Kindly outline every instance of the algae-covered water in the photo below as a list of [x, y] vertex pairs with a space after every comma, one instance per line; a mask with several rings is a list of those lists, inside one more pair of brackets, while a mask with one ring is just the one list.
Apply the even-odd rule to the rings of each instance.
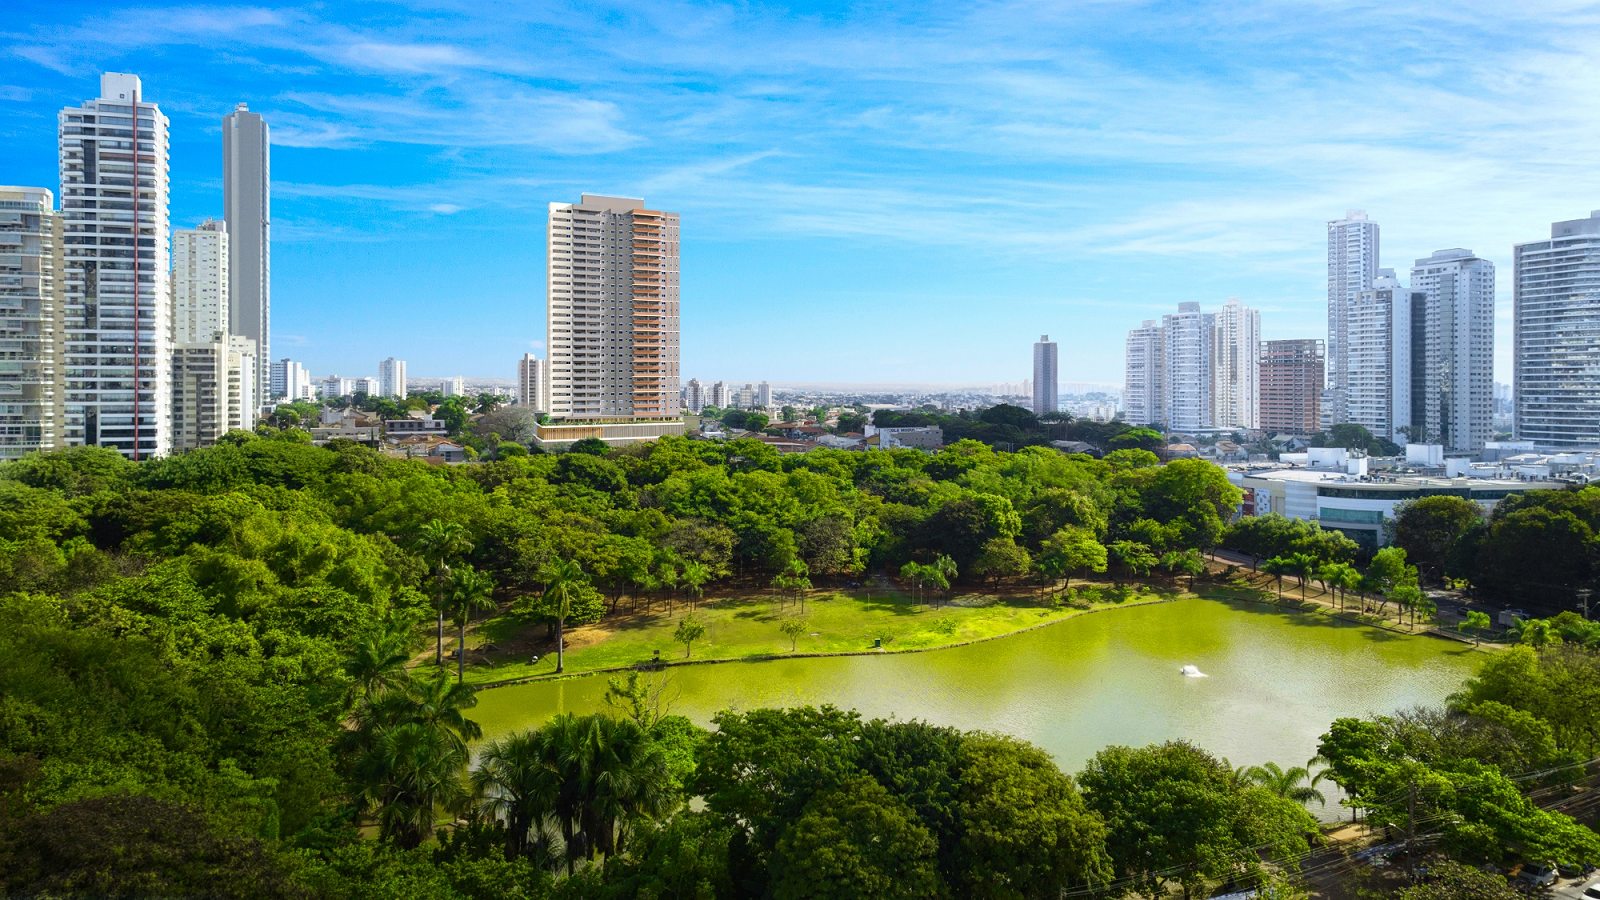
[[[1286, 766], [1303, 764], [1332, 720], [1440, 702], [1474, 672], [1483, 654], [1465, 645], [1437, 638], [1399, 635], [1257, 603], [1188, 599], [1081, 616], [1049, 627], [965, 647], [919, 653], [728, 663], [670, 668], [671, 689], [677, 698], [670, 710], [707, 725], [718, 710], [826, 703], [858, 710], [865, 716], [919, 719], [963, 729], [1005, 732], [1042, 746], [1070, 773], [1107, 744], [1141, 745], [1182, 737], [1230, 760], [1235, 766], [1274, 761]], [[538, 724], [559, 711], [590, 712], [600, 708], [606, 675], [485, 690], [474, 713], [488, 738]], [[1208, 677], [1186, 677], [1180, 669], [1194, 665]]]

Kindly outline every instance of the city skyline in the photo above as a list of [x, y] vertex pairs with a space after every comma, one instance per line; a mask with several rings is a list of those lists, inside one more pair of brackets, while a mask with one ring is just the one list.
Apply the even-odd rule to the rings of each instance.
[[[345, 371], [399, 349], [420, 370], [510, 378], [522, 352], [542, 353], [541, 230], [528, 212], [579, 190], [644, 196], [693, 222], [685, 261], [685, 371], [759, 372], [777, 381], [1010, 380], [1024, 376], [1011, 348], [1044, 331], [1090, 337], [1068, 359], [1063, 379], [1094, 379], [1116, 370], [1124, 325], [1188, 300], [1212, 306], [1232, 295], [1263, 312], [1264, 339], [1325, 337], [1324, 223], [1358, 207], [1384, 223], [1386, 258], [1419, 259], [1442, 247], [1471, 246], [1498, 266], [1497, 380], [1509, 381], [1510, 246], [1596, 204], [1566, 197], [1588, 161], [1561, 148], [1593, 145], [1570, 110], [1585, 108], [1581, 27], [1531, 11], [1492, 47], [1485, 26], [1422, 10], [1313, 12], [1294, 20], [1217, 17], [1205, 33], [1188, 35], [1184, 18], [1151, 11], [1135, 34], [1110, 11], [925, 10], [816, 17], [757, 10], [709, 12], [679, 41], [663, 18], [635, 17], [628, 47], [607, 45], [615, 30], [598, 11], [559, 26], [513, 16], [494, 30], [469, 11], [400, 23], [362, 19], [340, 7], [173, 15], [129, 42], [98, 39], [137, 9], [82, 18], [70, 8], [27, 2], [14, 32], [0, 110], [11, 184], [55, 185], [39, 119], [80, 97], [97, 69], [139, 72], [174, 121], [174, 228], [221, 212], [221, 164], [214, 149], [221, 118], [242, 101], [274, 122], [276, 329], [271, 357], [297, 356], [315, 371]], [[774, 355], [740, 335], [848, 310], [861, 325], [803, 353]], [[425, 315], [464, 279], [495, 330], [442, 319], [435, 347], [408, 347], [405, 314]], [[1351, 56], [1401, 15], [1410, 66], [1389, 73], [1325, 65]], [[970, 226], [1002, 216], [1011, 239], [998, 255], [964, 244]], [[610, 62], [573, 81], [552, 80], [562, 61], [595, 52]], [[1162, 42], [1179, 41], [1195, 62], [1151, 68], [1139, 64]], [[1393, 128], [1371, 129], [1367, 96], [1391, 97]], [[459, 240], [462, 252], [438, 257], [419, 251], [440, 234]], [[531, 64], [509, 51], [540, 40], [551, 61]], [[1170, 96], [1186, 96], [1217, 115], [1177, 115]], [[995, 38], [989, 55], [960, 53], [965, 35]], [[418, 126], [397, 134], [397, 117], [412, 101]], [[686, 81], [713, 86], [695, 99], [674, 87]], [[1274, 85], [1258, 80], [1269, 69], [1299, 76]], [[541, 113], [537, 130], [506, 110]], [[1508, 67], [1524, 76], [1514, 84], [1490, 76]], [[828, 53], [855, 40], [861, 48], [837, 60]], [[895, 32], [905, 49], [877, 58]]]

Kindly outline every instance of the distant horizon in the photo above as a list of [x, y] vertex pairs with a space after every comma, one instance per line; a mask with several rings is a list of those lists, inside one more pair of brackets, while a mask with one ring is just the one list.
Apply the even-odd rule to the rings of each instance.
[[[55, 113], [96, 95], [101, 71], [132, 72], [172, 120], [172, 228], [222, 214], [220, 119], [242, 101], [267, 119], [273, 135], [273, 351], [319, 371], [357, 371], [392, 353], [430, 370], [462, 370], [545, 350], [545, 208], [587, 192], [631, 196], [682, 215], [682, 371], [761, 370], [786, 383], [970, 384], [1026, 379], [1039, 333], [1060, 341], [1063, 379], [1113, 382], [1122, 371], [1125, 332], [1190, 300], [1214, 309], [1233, 295], [1262, 313], [1263, 339], [1326, 338], [1325, 224], [1359, 208], [1382, 226], [1382, 265], [1400, 273], [1441, 247], [1468, 247], [1497, 264], [1496, 381], [1510, 382], [1511, 245], [1546, 238], [1550, 225], [1600, 207], [1588, 176], [1600, 143], [1590, 49], [1598, 26], [1553, 9], [1520, 9], [1514, 20], [1417, 3], [1364, 7], [1148, 7], [927, 3], [905, 8], [708, 6], [671, 1], [646, 8], [450, 8], [390, 17], [356, 4], [174, 11], [144, 0], [104, 7], [22, 0], [10, 17], [0, 95], [0, 181], [59, 189]], [[1375, 34], [1403, 65], [1366, 65]]]

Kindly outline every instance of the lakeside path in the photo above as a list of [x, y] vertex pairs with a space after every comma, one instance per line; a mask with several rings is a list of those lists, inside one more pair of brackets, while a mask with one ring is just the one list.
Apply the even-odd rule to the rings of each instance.
[[[467, 681], [484, 688], [625, 670], [659, 663], [661, 667], [772, 659], [914, 653], [965, 646], [1019, 634], [1087, 614], [1195, 597], [1260, 603], [1409, 635], [1427, 634], [1471, 642], [1468, 638], [1423, 627], [1413, 630], [1390, 619], [1337, 610], [1337, 599], [1308, 588], [1306, 601], [1287, 594], [1279, 601], [1273, 579], [1241, 565], [1231, 583], [1200, 582], [1192, 592], [1176, 584], [1129, 584], [1120, 589], [1106, 582], [1077, 582], [1067, 594], [1077, 605], [1053, 604], [1020, 587], [1015, 593], [958, 595], [937, 608], [892, 590], [819, 591], [807, 599], [803, 619], [808, 628], [793, 643], [778, 630], [782, 620], [801, 615], [793, 601], [781, 608], [767, 595], [717, 598], [703, 602], [694, 610], [679, 602], [670, 616], [659, 601], [653, 611], [615, 614], [599, 623], [568, 629], [565, 672], [556, 675], [553, 641], [546, 638], [544, 627], [516, 626], [507, 619], [492, 620], [479, 629], [475, 648], [471, 655], [484, 661], [468, 667]], [[694, 644], [691, 655], [672, 636], [677, 624], [692, 611], [706, 627], [706, 637]], [[1212, 568], [1214, 578], [1237, 561], [1218, 558]]]

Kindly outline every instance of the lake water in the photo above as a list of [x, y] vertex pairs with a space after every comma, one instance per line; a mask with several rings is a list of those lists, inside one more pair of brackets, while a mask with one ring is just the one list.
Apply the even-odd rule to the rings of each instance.
[[[1085, 615], [1034, 631], [966, 647], [918, 653], [687, 666], [669, 670], [676, 701], [671, 710], [706, 725], [718, 710], [826, 703], [859, 710], [864, 716], [921, 719], [966, 730], [988, 730], [1018, 736], [1044, 748], [1069, 772], [1078, 770], [1098, 749], [1111, 744], [1139, 745], [1184, 738], [1240, 766], [1273, 761], [1286, 767], [1305, 763], [1332, 720], [1440, 702], [1474, 672], [1484, 653], [1445, 639], [1403, 636], [1255, 603], [1189, 599]], [[485, 690], [474, 713], [489, 738], [538, 724], [559, 711], [590, 712], [601, 707], [606, 675]], [[1180, 669], [1194, 665], [1208, 677], [1186, 677]], [[1331, 804], [1323, 818], [1340, 814]]]

